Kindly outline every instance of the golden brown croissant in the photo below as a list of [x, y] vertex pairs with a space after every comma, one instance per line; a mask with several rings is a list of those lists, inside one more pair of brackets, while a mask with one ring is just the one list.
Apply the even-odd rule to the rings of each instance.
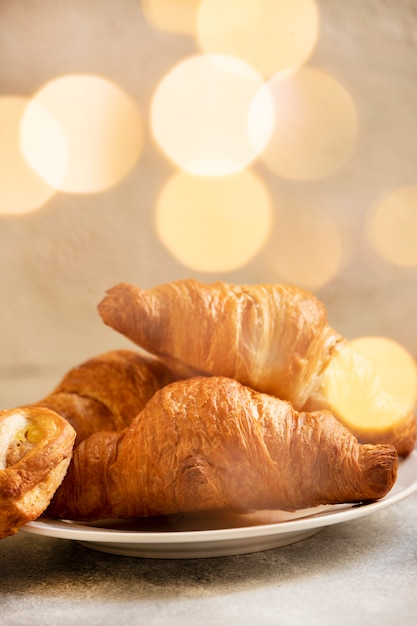
[[112, 287], [97, 308], [104, 322], [130, 339], [150, 353], [175, 359], [195, 370], [212, 375], [228, 376], [261, 391], [291, 401], [296, 409], [301, 409], [315, 387], [317, 379], [330, 358], [332, 348], [342, 337], [329, 328], [324, 307], [313, 295], [295, 288], [280, 285], [234, 286], [219, 282], [209, 285], [190, 279], [170, 283], [146, 290], [124, 283]]
[[[149, 352], [159, 356], [182, 373], [222, 376], [233, 378], [255, 389], [290, 401], [296, 410], [330, 409], [363, 443], [392, 442], [400, 455], [406, 455], [414, 448], [417, 426], [415, 416], [410, 412], [405, 413], [387, 399], [387, 395], [375, 382], [375, 376], [367, 370], [364, 357], [354, 354], [346, 340], [329, 325], [324, 305], [311, 293], [291, 286], [275, 285], [231, 285], [219, 282], [208, 285], [192, 279], [171, 282], [146, 291], [124, 282], [111, 288], [97, 307], [104, 322]], [[359, 374], [363, 373], [366, 380], [362, 387], [364, 402], [359, 414], [345, 402], [341, 408], [338, 402], [337, 379], [347, 398], [357, 396]], [[349, 358], [353, 362], [346, 371]]]
[[47, 397], [34, 404], [50, 408], [67, 419], [77, 431], [76, 445], [91, 434], [103, 430], [121, 431], [139, 413], [156, 390], [178, 378], [167, 366], [150, 356], [146, 356], [130, 350], [113, 350], [90, 359], [68, 371], [54, 390]]
[[47, 507], [55, 491], [65, 475], [71, 456], [76, 433], [68, 422], [49, 409], [38, 407], [24, 407], [17, 409], [0, 411], [0, 539], [13, 534], [24, 524], [37, 518]]
[[85, 440], [75, 449], [71, 465], [47, 512], [51, 516], [81, 520], [112, 518], [130, 518], [200, 511], [240, 509], [298, 509], [322, 504], [367, 501], [383, 497], [392, 487], [396, 479], [398, 460], [395, 448], [390, 445], [363, 445], [328, 412], [297, 413], [289, 403], [255, 391], [233, 380], [222, 377], [196, 377], [173, 383], [156, 392], [145, 408], [122, 433], [97, 433]]

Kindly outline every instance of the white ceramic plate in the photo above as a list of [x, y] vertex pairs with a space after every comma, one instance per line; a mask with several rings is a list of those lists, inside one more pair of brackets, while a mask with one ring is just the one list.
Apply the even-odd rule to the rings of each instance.
[[376, 502], [362, 505], [331, 505], [302, 510], [292, 514], [280, 511], [270, 511], [222, 516], [210, 514], [143, 520], [142, 524], [119, 520], [109, 520], [92, 525], [63, 520], [59, 521], [42, 518], [27, 524], [21, 529], [27, 532], [50, 537], [74, 540], [96, 550], [125, 556], [166, 559], [215, 557], [250, 553], [285, 546], [311, 536], [327, 526], [359, 518], [392, 506], [417, 491], [417, 450], [401, 462], [396, 483], [387, 497]]

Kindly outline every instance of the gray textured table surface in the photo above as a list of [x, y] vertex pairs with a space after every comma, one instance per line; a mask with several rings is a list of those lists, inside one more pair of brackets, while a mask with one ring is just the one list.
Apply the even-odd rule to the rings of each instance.
[[218, 625], [224, 623], [241, 626], [256, 624], [291, 626], [304, 624], [309, 625], [396, 626], [417, 624], [417, 493], [396, 505], [363, 518], [328, 527], [309, 539], [289, 546], [248, 555], [205, 559], [175, 560], [154, 560], [110, 555], [98, 552], [73, 541], [40, 537], [21, 532], [14, 536], [0, 541], [0, 625], [17, 626], [56, 624], [60, 626], [81, 625], [97, 626], [120, 623], [124, 626], [139, 624], [161, 625], [180, 624]]

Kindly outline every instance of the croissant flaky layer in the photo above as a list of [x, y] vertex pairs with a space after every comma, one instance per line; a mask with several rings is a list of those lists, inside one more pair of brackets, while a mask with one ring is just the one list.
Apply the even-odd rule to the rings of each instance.
[[65, 475], [72, 454], [75, 432], [68, 422], [49, 409], [38, 407], [28, 407], [16, 409], [0, 411], [0, 538], [14, 534], [23, 524], [37, 518], [47, 507], [55, 491]]
[[131, 350], [113, 350], [91, 358], [68, 371], [52, 392], [34, 404], [49, 408], [66, 418], [77, 432], [76, 445], [94, 432], [105, 430], [121, 431], [130, 424], [131, 420], [142, 410], [155, 391], [178, 378], [165, 364], [149, 355], [143, 355]]
[[291, 401], [296, 410], [301, 408], [315, 387], [317, 380], [330, 357], [333, 346], [342, 338], [328, 326], [325, 308], [313, 294], [291, 286], [275, 285], [254, 285], [238, 286], [218, 282], [208, 285], [192, 279], [168, 283], [149, 290], [143, 290], [133, 285], [122, 283], [110, 289], [97, 308], [104, 322], [149, 352], [171, 359], [195, 372], [233, 378], [260, 391]]
[[[324, 305], [311, 293], [292, 286], [268, 284], [254, 285], [232, 285], [220, 282], [205, 284], [192, 278], [169, 283], [147, 290], [125, 283], [111, 287], [97, 308], [103, 321], [144, 349], [158, 356], [184, 377], [193, 375], [226, 376], [260, 391], [291, 402], [296, 410], [330, 409], [363, 443], [393, 442], [399, 454], [405, 456], [414, 448], [417, 431], [416, 416], [410, 412], [405, 412], [389, 400], [383, 389], [379, 390], [373, 375], [359, 382], [354, 370], [367, 368], [365, 363], [354, 363], [352, 371], [342, 369], [338, 376], [344, 389], [344, 397], [355, 397], [359, 384], [364, 395], [363, 410], [359, 416], [352, 403], [344, 403], [343, 410], [328, 396], [329, 371], [334, 378], [334, 371], [342, 359], [346, 364], [351, 353], [349, 342], [329, 326]], [[356, 361], [365, 359], [356, 355]]]
[[156, 392], [145, 408], [122, 433], [96, 433], [82, 442], [75, 450], [67, 476], [59, 488], [47, 512], [50, 516], [80, 520], [89, 520], [112, 517], [127, 518], [224, 509], [297, 509], [324, 504], [367, 501], [383, 497], [392, 487], [396, 479], [398, 460], [395, 448], [390, 445], [363, 445], [327, 411], [310, 413], [296, 412], [289, 403], [251, 389], [234, 380], [223, 377], [196, 377], [172, 383]]

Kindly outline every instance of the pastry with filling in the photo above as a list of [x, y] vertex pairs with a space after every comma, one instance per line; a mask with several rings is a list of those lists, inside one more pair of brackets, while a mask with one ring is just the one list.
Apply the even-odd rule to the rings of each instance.
[[35, 519], [44, 512], [66, 473], [71, 458], [75, 436], [75, 431], [67, 421], [49, 409], [38, 407], [28, 407], [0, 411], [0, 539], [15, 534], [22, 525]]

